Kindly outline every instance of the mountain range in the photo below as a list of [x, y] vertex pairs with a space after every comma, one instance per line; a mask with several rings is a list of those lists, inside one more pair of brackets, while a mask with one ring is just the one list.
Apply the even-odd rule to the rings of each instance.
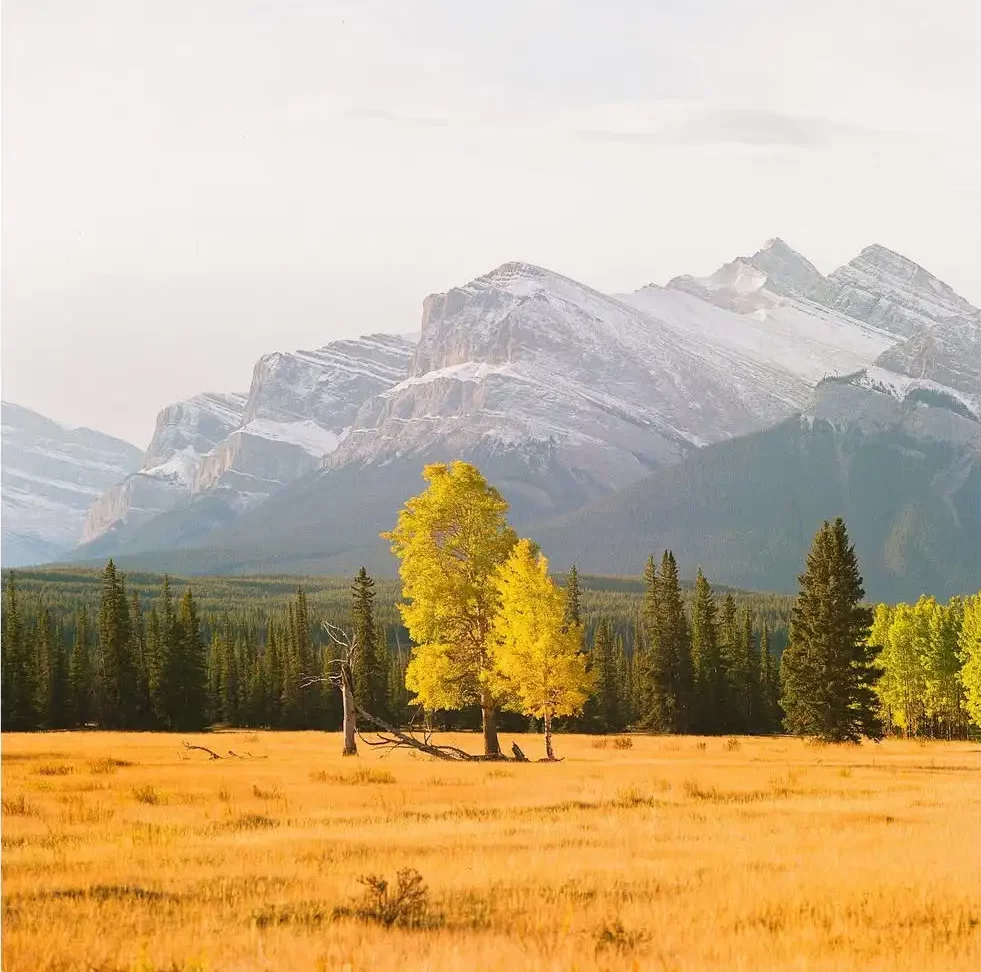
[[[917, 264], [881, 246], [871, 246], [827, 277], [779, 238], [753, 254], [731, 261], [708, 277], [685, 277], [612, 296], [540, 267], [513, 262], [424, 302], [419, 338], [380, 334], [330, 343], [317, 351], [269, 354], [256, 363], [248, 393], [204, 394], [163, 409], [139, 468], [124, 471], [92, 504], [69, 558], [84, 561], [112, 556], [150, 567], [208, 572], [351, 570], [363, 562], [384, 573], [395, 567], [376, 533], [392, 524], [399, 503], [420, 488], [423, 464], [460, 457], [477, 463], [512, 503], [512, 520], [540, 540], [558, 568], [577, 560], [588, 571], [636, 572], [652, 548], [671, 545], [689, 570], [699, 562], [722, 582], [785, 589], [792, 584], [810, 537], [824, 516], [848, 512], [876, 596], [931, 590], [939, 595], [978, 586], [981, 576], [981, 312]], [[4, 414], [4, 502], [7, 511], [7, 418]], [[65, 530], [47, 548], [54, 557]]]

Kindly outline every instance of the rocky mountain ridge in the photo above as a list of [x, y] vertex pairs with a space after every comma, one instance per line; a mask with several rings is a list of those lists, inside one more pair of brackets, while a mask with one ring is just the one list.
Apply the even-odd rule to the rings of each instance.
[[388, 509], [412, 490], [424, 462], [461, 457], [477, 461], [499, 484], [525, 522], [575, 510], [718, 442], [738, 439], [807, 409], [818, 384], [845, 375], [855, 389], [886, 391], [900, 402], [914, 390], [948, 392], [971, 414], [981, 414], [979, 312], [924, 269], [882, 247], [871, 247], [827, 277], [779, 238], [748, 257], [737, 258], [707, 278], [681, 277], [628, 294], [609, 296], [559, 274], [525, 263], [510, 263], [424, 302], [419, 342], [383, 335], [332, 343], [315, 352], [273, 353], [258, 361], [248, 395], [226, 396], [224, 426], [184, 430], [181, 406], [159, 427], [141, 471], [114, 487], [92, 508], [80, 557], [206, 544], [214, 550], [246, 546], [265, 551], [279, 542], [266, 528], [276, 522], [280, 537], [295, 533], [283, 520], [304, 515], [308, 529], [353, 552], [376, 529], [371, 502]]

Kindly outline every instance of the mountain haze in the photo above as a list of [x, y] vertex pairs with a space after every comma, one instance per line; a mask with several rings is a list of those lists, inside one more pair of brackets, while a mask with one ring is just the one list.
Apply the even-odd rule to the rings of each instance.
[[[872, 246], [827, 277], [777, 237], [750, 256], [737, 258], [706, 278], [680, 277], [627, 294], [608, 295], [549, 270], [512, 262], [424, 302], [418, 343], [385, 334], [331, 343], [315, 352], [275, 353], [259, 359], [248, 395], [202, 396], [164, 410], [141, 469], [108, 491], [91, 509], [78, 559], [121, 556], [186, 570], [348, 570], [366, 561], [379, 571], [393, 568], [377, 532], [391, 525], [399, 503], [419, 489], [423, 464], [460, 458], [475, 462], [508, 497], [518, 527], [543, 531], [560, 559], [571, 555], [589, 570], [637, 571], [636, 545], [671, 543], [683, 564], [710, 554], [720, 580], [743, 585], [772, 576], [721, 538], [736, 529], [751, 537], [773, 527], [773, 563], [798, 562], [819, 518], [848, 510], [871, 518], [861, 502], [867, 457], [882, 449], [897, 476], [881, 484], [880, 510], [896, 508], [872, 555], [883, 586], [934, 577], [952, 589], [971, 573], [967, 556], [946, 566], [915, 537], [973, 528], [963, 500], [976, 478], [977, 416], [981, 414], [981, 313], [917, 264], [881, 246]], [[614, 537], [616, 510], [633, 511], [646, 488], [657, 490], [650, 511], [697, 499], [693, 471], [707, 490], [720, 489], [718, 516], [728, 516], [727, 493], [733, 492], [732, 523], [687, 521], [677, 510], [667, 537], [638, 535], [617, 554], [596, 538], [579, 552], [574, 537], [608, 509]], [[762, 478], [799, 467], [813, 503], [739, 506], [738, 494], [767, 495]], [[758, 470], [737, 459], [742, 454], [760, 457]], [[742, 470], [738, 482], [728, 482], [725, 468]], [[944, 486], [926, 474], [932, 463]]]

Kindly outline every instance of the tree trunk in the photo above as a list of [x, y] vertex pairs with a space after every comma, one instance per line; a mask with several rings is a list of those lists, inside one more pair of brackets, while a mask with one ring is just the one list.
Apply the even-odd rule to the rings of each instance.
[[481, 694], [482, 723], [484, 742], [484, 757], [496, 757], [501, 755], [497, 731], [495, 703], [488, 689], [484, 688]]
[[551, 713], [546, 712], [544, 719], [544, 728], [546, 755], [546, 759], [550, 761], [556, 760], [552, 745], [552, 718]]
[[356, 736], [356, 712], [353, 687], [353, 683], [350, 665], [345, 660], [341, 665], [341, 680], [343, 711], [343, 731], [344, 743], [342, 755], [347, 756], [358, 755]]

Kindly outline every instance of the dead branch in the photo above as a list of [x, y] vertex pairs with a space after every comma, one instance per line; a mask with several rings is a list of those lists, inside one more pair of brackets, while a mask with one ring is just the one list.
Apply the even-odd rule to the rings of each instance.
[[516, 742], [512, 742], [512, 751], [515, 761], [522, 762], [529, 762], [528, 758], [523, 752]]
[[193, 745], [183, 740], [183, 747], [188, 750], [194, 750], [206, 752], [212, 760], [222, 759], [222, 756], [207, 747], [199, 745]]

